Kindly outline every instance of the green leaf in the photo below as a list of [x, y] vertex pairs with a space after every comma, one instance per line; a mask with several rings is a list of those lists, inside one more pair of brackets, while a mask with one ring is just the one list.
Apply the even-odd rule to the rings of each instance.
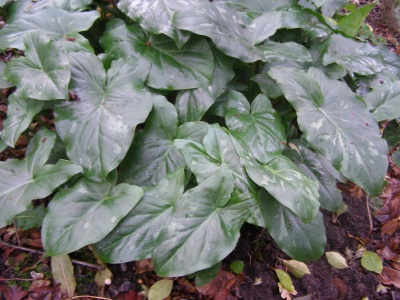
[[152, 106], [152, 99], [160, 97], [138, 88], [142, 86], [146, 75], [143, 71], [141, 63], [133, 58], [120, 59], [112, 63], [111, 67], [106, 73], [100, 59], [94, 55], [86, 52], [79, 52], [69, 54], [72, 74], [72, 81], [71, 88], [81, 101], [66, 101], [55, 107], [55, 121], [58, 134], [66, 145], [67, 154], [70, 159], [83, 167], [86, 175], [96, 180], [104, 180], [109, 172], [118, 166], [126, 154], [132, 142], [135, 132], [135, 127], [146, 120]]
[[208, 133], [204, 136], [203, 145], [194, 141], [176, 139], [173, 144], [181, 152], [186, 161], [187, 166], [191, 169], [199, 183], [210, 177], [220, 168], [223, 163], [227, 164], [235, 177], [236, 187], [240, 189], [243, 192], [248, 192], [254, 190], [254, 184], [252, 184], [248, 178], [244, 169], [240, 162], [240, 158], [237, 153], [235, 147], [229, 134], [218, 125], [209, 125]]
[[236, 97], [235, 106], [229, 108], [225, 117], [227, 125], [231, 134], [238, 140], [246, 145], [251, 151], [254, 157], [259, 161], [263, 163], [267, 163], [272, 159], [281, 153], [285, 146], [286, 141], [285, 130], [279, 115], [272, 106], [267, 96], [261, 94], [252, 102], [251, 107], [246, 98], [241, 94], [237, 92], [230, 92], [229, 97]]
[[347, 34], [351, 36], [354, 36], [357, 32], [360, 27], [364, 22], [365, 19], [373, 8], [375, 7], [376, 3], [377, 2], [374, 3], [366, 4], [342, 18], [338, 23], [339, 27]]
[[333, 17], [336, 12], [346, 4], [350, 1], [346, 0], [326, 0], [321, 9], [322, 10], [322, 14], [327, 17]]
[[181, 29], [193, 32], [197, 34], [209, 37], [215, 44], [219, 50], [228, 55], [239, 59], [245, 62], [252, 62], [265, 59], [263, 52], [255, 45], [265, 40], [276, 32], [282, 25], [281, 20], [281, 16], [279, 12], [267, 12], [254, 19], [250, 25], [245, 24], [237, 12], [225, 5], [221, 4], [206, 3], [200, 3], [188, 9], [177, 12], [174, 17], [174, 25]]
[[146, 83], [149, 86], [157, 89], [174, 90], [179, 90], [202, 87], [206, 87], [211, 84], [213, 71], [214, 67], [212, 51], [206, 40], [202, 37], [194, 36], [180, 49], [175, 45], [174, 41], [167, 37], [162, 35], [151, 35], [144, 32], [139, 26], [126, 26], [122, 20], [118, 19], [114, 19], [107, 23], [107, 28], [101, 40], [101, 43], [106, 53], [110, 54], [117, 58], [124, 57], [135, 57], [148, 67], [148, 75]]
[[128, 0], [123, 0], [119, 2], [118, 6], [120, 10], [134, 20], [138, 20], [142, 28], [147, 31], [156, 34], [162, 33], [172, 38], [180, 49], [185, 43], [186, 43], [190, 36], [190, 32], [184, 32], [176, 29], [172, 23], [172, 19], [175, 12], [181, 10], [192, 7], [199, 2], [196, 0], [158, 0], [154, 1], [148, 0], [136, 0], [132, 1]]
[[306, 264], [303, 263], [295, 260], [291, 260], [287, 261], [288, 260], [282, 260], [283, 264], [298, 278], [302, 278], [303, 276], [307, 274], [311, 274]]
[[40, 31], [40, 33], [54, 40], [58, 40], [69, 37], [72, 34], [87, 30], [91, 27], [94, 22], [100, 15], [97, 11], [79, 12], [71, 12], [55, 7], [45, 7], [29, 14], [25, 13], [19, 16], [10, 24], [5, 25], [0, 36], [0, 49], [15, 48], [22, 50], [26, 49], [27, 45], [22, 43], [25, 36], [30, 34], [35, 31]]
[[393, 161], [396, 165], [400, 167], [400, 151], [399, 149], [397, 150], [394, 152], [393, 151], [392, 157]]
[[43, 221], [42, 232], [42, 236], [43, 244], [47, 254], [52, 256], [66, 254], [77, 250], [86, 245], [97, 242], [106, 236], [131, 209], [136, 205], [143, 195], [143, 190], [139, 187], [126, 184], [121, 184], [114, 187], [114, 182], [97, 182], [83, 177], [74, 187], [61, 191], [53, 198], [48, 207], [48, 213]]
[[111, 233], [104, 238], [95, 245], [95, 253], [104, 261], [110, 263], [120, 263], [143, 259], [151, 257], [154, 249], [154, 244], [157, 239], [160, 228], [169, 222], [175, 201], [183, 194], [185, 181], [184, 168], [178, 168], [173, 173], [169, 174], [155, 186], [146, 188], [143, 198], [139, 202], [118, 224]]
[[392, 120], [392, 121], [388, 123], [384, 129], [383, 136], [383, 138], [387, 141], [388, 145], [389, 150], [390, 149], [396, 146], [400, 141], [399, 142], [400, 130], [400, 125], [398, 121], [396, 120]]
[[244, 267], [244, 262], [241, 260], [237, 260], [235, 261], [230, 264], [230, 268], [235, 274], [239, 274], [243, 271]]
[[[284, 68], [273, 68], [269, 73], [280, 85], [287, 99], [296, 108], [299, 125], [309, 143], [326, 158], [327, 158], [340, 173], [361, 187], [372, 197], [377, 195], [382, 187], [387, 168], [387, 146], [385, 141], [381, 138], [378, 125], [373, 116], [369, 113], [361, 99], [348, 88], [346, 84], [335, 80], [330, 80], [320, 71], [312, 69], [307, 73], [296, 69]], [[317, 88], [321, 90], [326, 101], [319, 107], [311, 100], [313, 91]], [[302, 77], [307, 77], [311, 87], [306, 86], [298, 91], [299, 86], [298, 81], [303, 82]], [[311, 94], [307, 100], [306, 94]]]
[[187, 122], [200, 120], [215, 101], [225, 90], [229, 81], [233, 79], [234, 75], [232, 68], [234, 60], [215, 49], [213, 49], [214, 59], [213, 84], [207, 87], [183, 91], [178, 93], [175, 104], [179, 117], [180, 124]]
[[76, 286], [76, 279], [75, 281], [73, 266], [70, 259], [67, 254], [59, 256], [55, 256], [51, 258], [51, 262], [52, 274], [55, 282], [59, 284], [60, 289], [63, 293], [63, 294], [69, 298], [73, 298]]
[[379, 274], [381, 273], [383, 269], [383, 265], [381, 260], [379, 256], [374, 252], [366, 251], [365, 250], [362, 254], [361, 263], [362, 266], [366, 269], [370, 271], [375, 272]]
[[332, 251], [330, 252], [326, 252], [326, 257], [329, 264], [333, 267], [337, 269], [342, 269], [349, 268], [345, 258], [339, 253]]
[[378, 122], [393, 119], [400, 118], [400, 81], [396, 81], [398, 82], [388, 83], [375, 88], [371, 92], [364, 96], [364, 100], [366, 103], [368, 108], [373, 114]]
[[34, 116], [40, 112], [43, 106], [44, 102], [32, 99], [19, 96], [19, 92], [16, 92], [8, 97], [8, 105], [7, 118], [3, 124], [3, 129], [1, 133], [1, 137], [4, 142], [9, 146], [14, 147], [20, 136], [30, 125]]
[[227, 3], [233, 5], [239, 9], [242, 10], [259, 13], [265, 12], [269, 12], [286, 9], [297, 2], [294, 0], [271, 0], [267, 1], [261, 0], [221, 0], [217, 2]]
[[31, 141], [28, 148], [32, 149], [24, 160], [10, 159], [4, 162], [0, 162], [0, 176], [2, 179], [0, 182], [0, 226], [3, 227], [11, 223], [14, 216], [27, 210], [29, 204], [32, 200], [44, 198], [52, 193], [54, 189], [66, 181], [71, 177], [81, 171], [80, 167], [68, 161], [60, 160], [56, 165], [45, 165], [56, 139], [56, 134], [48, 130], [44, 129], [36, 134]]
[[308, 223], [314, 219], [319, 209], [319, 202], [318, 183], [303, 174], [293, 162], [285, 156], [278, 155], [267, 164], [260, 164], [252, 166], [246, 165], [246, 169], [249, 176], [255, 183], [264, 188], [283, 205], [288, 208], [300, 218], [303, 222]]
[[295, 290], [291, 279], [289, 275], [284, 271], [280, 269], [275, 269], [275, 271], [278, 277], [279, 281], [283, 288], [284, 288], [290, 292], [294, 292]]
[[7, 64], [2, 61], [0, 61], [0, 88], [6, 88], [13, 87], [14, 85], [6, 80], [4, 76], [4, 73], [6, 65]]
[[196, 286], [203, 286], [208, 283], [212, 281], [218, 274], [220, 270], [221, 263], [220, 262], [209, 268], [196, 272], [195, 282]]
[[349, 71], [362, 75], [373, 75], [383, 70], [386, 66], [378, 48], [371, 45], [365, 42], [359, 42], [342, 36], [338, 34], [331, 35], [331, 42], [328, 50], [323, 59], [323, 63], [325, 66], [332, 63], [336, 63]]
[[138, 134], [120, 167], [120, 182], [125, 182], [135, 184], [142, 186], [149, 186], [154, 185], [162, 179], [169, 173], [173, 172], [175, 169], [185, 165], [184, 159], [178, 151], [172, 145], [177, 133], [178, 120], [177, 113], [173, 105], [164, 98], [160, 96], [153, 99], [154, 103], [153, 108], [146, 123], [145, 129]]
[[184, 274], [192, 273], [213, 266], [227, 256], [235, 247], [239, 237], [239, 230], [244, 221], [242, 217], [243, 213], [251, 203], [241, 201], [233, 203], [229, 201], [234, 188], [234, 180], [231, 172], [225, 164], [217, 172], [194, 188], [189, 190], [177, 200], [170, 221], [162, 227], [154, 251], [153, 261], [155, 270], [159, 276], [165, 277], [180, 276]]
[[53, 41], [36, 31], [26, 34], [23, 39], [25, 47], [25, 57], [14, 58], [6, 65], [6, 78], [17, 86], [20, 97], [27, 97], [41, 100], [68, 99], [68, 84], [70, 80], [70, 72], [66, 52]]
[[310, 222], [305, 224], [300, 220], [288, 209], [277, 201], [263, 189], [260, 196], [261, 207], [265, 220], [266, 228], [277, 244], [283, 251], [295, 260], [303, 261], [316, 260], [323, 254], [326, 242], [325, 229], [321, 212], [318, 212], [315, 218]]
[[320, 196], [319, 200], [322, 208], [335, 212], [343, 205], [342, 196], [341, 192], [336, 186], [336, 181], [340, 179], [340, 174], [336, 171], [328, 160], [320, 154], [313, 151], [300, 143], [295, 143], [296, 149], [290, 152], [289, 156], [301, 170], [305, 174], [319, 183], [319, 192]]
[[173, 281], [171, 280], [166, 279], [158, 281], [156, 283], [151, 286], [149, 290], [148, 295], [149, 300], [162, 300], [168, 297], [170, 294], [172, 290], [173, 285]]
[[27, 230], [33, 228], [39, 228], [42, 226], [42, 222], [47, 212], [47, 208], [41, 205], [37, 206], [29, 205], [27, 210], [15, 216], [17, 227], [23, 227], [23, 230]]

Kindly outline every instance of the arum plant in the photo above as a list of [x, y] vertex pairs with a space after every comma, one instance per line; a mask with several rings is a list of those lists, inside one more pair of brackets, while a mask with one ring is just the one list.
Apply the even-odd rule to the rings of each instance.
[[331, 21], [334, 14], [346, 1], [201, 0], [119, 0], [116, 7], [107, 7], [108, 3], [92, 4], [90, 0], [64, 1], [40, 0], [0, 1], [6, 25], [0, 30], [0, 48], [4, 51], [11, 48], [23, 51], [24, 55], [0, 65], [2, 71], [1, 88], [15, 87], [15, 92], [8, 97], [8, 114], [1, 133], [2, 148], [15, 146], [18, 139], [43, 112], [53, 112], [56, 130], [42, 128], [32, 137], [25, 160], [10, 159], [0, 163], [0, 226], [11, 224], [15, 216], [27, 210], [32, 200], [54, 194], [42, 224], [42, 239], [47, 255], [58, 256], [69, 253], [91, 244], [98, 257], [110, 264], [152, 258], [156, 272], [163, 277], [197, 274], [199, 283], [217, 271], [219, 263], [235, 248], [244, 222], [265, 227], [280, 247], [295, 260], [315, 260], [323, 254], [326, 238], [320, 207], [336, 213], [343, 205], [336, 182], [349, 180], [360, 186], [369, 196], [376, 196], [382, 189], [387, 166], [387, 142], [381, 138], [378, 121], [400, 118], [400, 100], [396, 91], [399, 84], [400, 60], [387, 49], [370, 45], [355, 38]]

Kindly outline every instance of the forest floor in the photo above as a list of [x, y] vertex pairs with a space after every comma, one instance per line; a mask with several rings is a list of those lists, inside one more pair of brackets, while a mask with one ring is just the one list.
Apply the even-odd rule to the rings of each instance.
[[[306, 263], [311, 273], [299, 278], [291, 276], [297, 295], [291, 298], [304, 300], [343, 299], [385, 299], [400, 300], [400, 233], [398, 229], [400, 221], [400, 169], [391, 161], [389, 152], [390, 166], [387, 175], [388, 184], [379, 198], [368, 200], [358, 187], [350, 184], [339, 184], [348, 211], [337, 217], [328, 211], [323, 211], [327, 237], [326, 251], [336, 251], [345, 257], [350, 268], [340, 269], [333, 268], [327, 261], [325, 255], [316, 261]], [[278, 286], [279, 281], [274, 270], [280, 268], [287, 271], [281, 260], [290, 258], [278, 248], [266, 231], [261, 228], [247, 224], [242, 228], [240, 240], [236, 248], [222, 263], [219, 275], [210, 283], [202, 287], [196, 287], [192, 279], [184, 277], [174, 279], [174, 287], [168, 300], [189, 299], [223, 299], [265, 300], [282, 299]], [[61, 295], [52, 278], [50, 259], [43, 256], [40, 229], [18, 230], [13, 226], [0, 228], [0, 298], [8, 300], [33, 299], [60, 299]], [[77, 281], [76, 299], [111, 299], [132, 300], [145, 299], [141, 293], [144, 285], [149, 287], [160, 279], [153, 271], [150, 260], [107, 266], [113, 274], [112, 284], [99, 289], [95, 279], [98, 265], [90, 249], [87, 247], [69, 255], [74, 261], [75, 277]], [[362, 34], [364, 38], [370, 38], [373, 43], [382, 43], [400, 55], [400, 36], [392, 31], [381, 21], [379, 2], [366, 20], [373, 29], [373, 35], [367, 30]], [[380, 275], [363, 268], [357, 255], [361, 249], [366, 249], [379, 255], [383, 262], [384, 268]], [[24, 157], [28, 139], [21, 137], [15, 149], [8, 149], [0, 154], [0, 160]], [[239, 260], [244, 262], [244, 270], [236, 275], [230, 268], [231, 263]], [[0, 100], [0, 129], [7, 112], [7, 105]], [[44, 118], [40, 121], [50, 124], [53, 120]], [[359, 1], [362, 5], [373, 1]]]

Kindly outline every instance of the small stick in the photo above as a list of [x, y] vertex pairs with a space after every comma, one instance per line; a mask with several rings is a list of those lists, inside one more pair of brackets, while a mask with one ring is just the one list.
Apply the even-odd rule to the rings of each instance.
[[44, 278], [39, 278], [41, 279], [37, 278], [26, 279], [22, 278], [0, 278], [0, 281], [31, 281], [44, 280]]
[[97, 299], [104, 300], [113, 300], [110, 298], [108, 298], [96, 296], [91, 296], [87, 295], [85, 296], [75, 296], [70, 299], [73, 300], [73, 299], [86, 298]]
[[[43, 255], [45, 254], [44, 252], [33, 249], [20, 246], [18, 246], [1, 241], [0, 240], [0, 244], [1, 244], [8, 247], [14, 248], [20, 250], [29, 252], [37, 254], [41, 254]], [[72, 259], [71, 260], [72, 263], [84, 266], [95, 269], [103, 269], [103, 267], [98, 265], [81, 261]]]
[[368, 214], [369, 224], [370, 227], [367, 235], [367, 238], [368, 240], [373, 230], [373, 223], [370, 209], [369, 204], [369, 197], [367, 194], [366, 199], [366, 206]]
[[14, 228], [16, 235], [17, 241], [19, 246], [22, 246], [19, 235], [18, 230], [16, 223], [16, 219], [14, 216], [13, 222]]

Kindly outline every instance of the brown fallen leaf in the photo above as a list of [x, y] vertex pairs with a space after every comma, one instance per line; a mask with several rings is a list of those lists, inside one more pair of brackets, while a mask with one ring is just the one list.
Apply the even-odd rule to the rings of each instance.
[[335, 277], [335, 278], [332, 279], [332, 283], [336, 286], [337, 290], [337, 293], [338, 299], [345, 299], [346, 297], [348, 292], [348, 288], [347, 284], [340, 279]]
[[144, 259], [142, 260], [136, 261], [136, 274], [140, 274], [144, 273], [148, 271], [153, 271], [154, 269], [152, 259]]
[[3, 292], [5, 299], [10, 300], [20, 300], [26, 296], [27, 296], [27, 292], [23, 291], [22, 288], [16, 285], [13, 285]]
[[398, 218], [396, 218], [389, 221], [384, 224], [383, 225], [381, 229], [382, 234], [385, 234], [391, 236], [395, 233], [397, 229], [400, 229], [400, 217]]
[[176, 279], [177, 287], [178, 290], [181, 291], [188, 293], [196, 293], [197, 291], [195, 286], [188, 280], [184, 277], [180, 278], [178, 278]]
[[400, 271], [384, 266], [382, 271], [381, 274], [377, 274], [378, 279], [384, 284], [387, 285], [392, 285], [392, 284], [398, 288], [400, 288]]
[[214, 298], [219, 293], [224, 295], [224, 292], [219, 292], [222, 290], [226, 290], [230, 295], [229, 291], [234, 287], [236, 280], [236, 278], [234, 274], [230, 272], [220, 270], [219, 274], [215, 277], [212, 281], [205, 285], [200, 287], [196, 287], [199, 292], [204, 295]]

